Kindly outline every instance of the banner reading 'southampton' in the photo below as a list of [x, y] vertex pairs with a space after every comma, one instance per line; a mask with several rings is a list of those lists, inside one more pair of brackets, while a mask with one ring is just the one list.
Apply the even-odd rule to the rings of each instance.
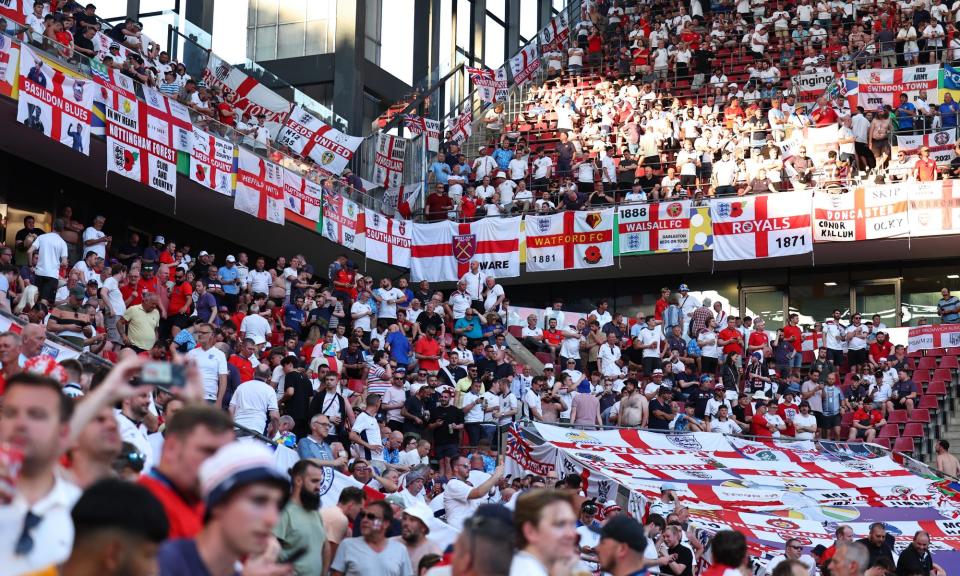
[[301, 106], [297, 106], [290, 114], [278, 134], [276, 141], [277, 145], [287, 145], [296, 153], [313, 159], [324, 170], [337, 175], [341, 174], [364, 138], [346, 135], [328, 125]]
[[225, 140], [194, 127], [193, 140], [193, 148], [190, 158], [190, 179], [218, 193], [229, 196], [233, 194], [234, 184], [234, 156], [235, 146], [232, 142]]
[[251, 215], [259, 219], [282, 225], [285, 221], [284, 206], [284, 189], [283, 168], [278, 164], [265, 160], [241, 147], [239, 150], [238, 167], [234, 205], [236, 209]]
[[107, 171], [117, 173], [161, 191], [170, 196], [176, 197], [177, 151], [171, 147], [140, 133], [129, 130], [124, 126], [114, 122], [111, 118], [118, 117], [119, 113], [107, 108], [107, 144], [106, 155]]
[[527, 216], [525, 224], [526, 248], [527, 253], [526, 270], [530, 272], [607, 267], [613, 265], [613, 224], [614, 214], [612, 209], [592, 211], [569, 211], [547, 216]]
[[382, 133], [377, 135], [374, 168], [374, 183], [389, 188], [399, 187], [402, 183], [407, 141], [402, 138]]
[[411, 256], [411, 278], [415, 281], [424, 280], [435, 281], [458, 281], [470, 268], [471, 262], [477, 262], [486, 275], [501, 278], [519, 276], [519, 241], [521, 216], [509, 218], [487, 218], [467, 223], [442, 222], [422, 224], [413, 224]]
[[368, 208], [365, 212], [365, 247], [367, 258], [399, 267], [409, 268], [410, 264], [412, 239], [410, 222], [386, 217]]
[[815, 192], [813, 198], [814, 207], [813, 230], [814, 240], [818, 242], [855, 241], [906, 236], [909, 232], [907, 193], [908, 184], [899, 184], [858, 186], [844, 193]]
[[810, 192], [800, 191], [733, 199], [713, 199], [710, 204], [714, 235], [714, 247], [713, 256], [716, 261], [750, 260], [763, 258], [803, 254], [812, 252], [811, 221], [810, 215], [811, 197]]
[[94, 87], [92, 82], [61, 67], [55, 67], [27, 45], [22, 45], [20, 52], [20, 81], [17, 120], [29, 128], [36, 130], [84, 155], [89, 155], [89, 145]]
[[669, 201], [660, 203], [644, 204], [622, 204], [617, 214], [617, 226], [619, 253], [623, 255], [656, 252], [685, 251], [689, 250], [690, 234], [691, 201]]

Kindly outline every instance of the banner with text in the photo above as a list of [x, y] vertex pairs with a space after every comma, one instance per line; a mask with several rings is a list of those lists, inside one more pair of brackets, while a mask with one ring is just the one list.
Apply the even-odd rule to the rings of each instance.
[[194, 127], [193, 140], [193, 148], [190, 158], [190, 179], [218, 193], [229, 196], [233, 194], [235, 180], [234, 165], [235, 146], [231, 141], [225, 140]]
[[478, 262], [480, 268], [486, 275], [501, 278], [519, 276], [519, 242], [521, 216], [509, 218], [488, 218], [468, 223], [456, 223], [448, 221], [423, 224], [413, 223], [411, 257], [411, 277], [413, 281], [427, 280], [432, 281], [456, 281], [469, 271], [471, 262]]
[[330, 126], [298, 104], [290, 114], [276, 138], [276, 145], [288, 145], [295, 153], [312, 158], [324, 170], [336, 175], [340, 175], [363, 140], [361, 137], [349, 136]]
[[807, 190], [733, 199], [713, 199], [710, 204], [715, 246], [713, 257], [716, 261], [750, 260], [764, 258], [804, 254], [813, 251], [810, 221], [811, 194]]
[[60, 66], [55, 66], [40, 56], [30, 46], [24, 45], [20, 49], [19, 80], [19, 96], [17, 120], [29, 128], [36, 130], [84, 155], [89, 155], [89, 144], [94, 86], [92, 82]]
[[[955, 156], [956, 128], [951, 129], [919, 135], [897, 135], [897, 142], [899, 151], [904, 152], [909, 156], [915, 156], [919, 154], [919, 149], [924, 146], [928, 148], [930, 157], [935, 160], [938, 166], [948, 165]], [[912, 163], [916, 158], [907, 158]]]
[[407, 140], [387, 134], [381, 133], [377, 135], [373, 178], [375, 183], [386, 188], [395, 188], [400, 186], [402, 182]]
[[627, 204], [620, 205], [617, 215], [617, 237], [620, 255], [666, 252], [688, 251], [690, 246], [690, 231], [691, 201], [669, 201], [657, 203], [633, 205]]
[[284, 192], [286, 204], [286, 209], [297, 215], [313, 222], [319, 222], [321, 213], [321, 202], [322, 190], [321, 185], [301, 176], [290, 170], [284, 168]]
[[813, 198], [814, 208], [813, 231], [814, 240], [818, 242], [855, 241], [906, 236], [909, 234], [909, 224], [907, 195], [908, 185], [898, 184], [859, 186], [845, 193], [815, 192]]
[[108, 108], [106, 161], [108, 172], [114, 172], [163, 192], [170, 196], [176, 197], [177, 169], [177, 150], [140, 133], [131, 131], [124, 126], [113, 122], [111, 119], [113, 110]]
[[858, 71], [857, 76], [858, 89], [855, 95], [849, 96], [851, 107], [861, 106], [868, 110], [874, 110], [885, 105], [895, 109], [900, 105], [900, 94], [907, 94], [909, 101], [913, 102], [918, 98], [921, 91], [926, 91], [926, 102], [940, 102], [938, 86], [940, 65], [935, 64], [901, 68], [885, 69], [879, 68], [863, 69]]
[[613, 265], [613, 227], [614, 213], [612, 208], [608, 210], [567, 212], [545, 216], [526, 216], [525, 221], [526, 251], [526, 271], [530, 272], [607, 267]]
[[323, 203], [322, 214], [322, 223], [319, 230], [324, 237], [333, 242], [352, 250], [362, 251], [365, 245], [364, 226], [364, 212], [355, 202], [333, 192], [324, 191], [321, 198]]
[[908, 352], [914, 352], [920, 350], [925, 350], [949, 347], [960, 347], [960, 324], [938, 324], [936, 325], [927, 325], [910, 328], [908, 332]]
[[284, 169], [279, 165], [259, 157], [243, 148], [239, 148], [238, 166], [234, 204], [235, 208], [259, 219], [282, 225], [285, 221], [284, 206]]
[[412, 237], [411, 223], [405, 220], [395, 219], [386, 217], [373, 210], [365, 209], [365, 250], [368, 258], [395, 266], [405, 268], [410, 268]]
[[927, 182], [911, 182], [908, 191], [909, 204], [910, 232], [911, 236], [924, 236], [954, 234], [960, 234], [960, 185], [955, 185], [952, 179]]
[[272, 135], [276, 134], [284, 118], [293, 105], [284, 98], [213, 53], [210, 53], [208, 61], [203, 73], [203, 80], [207, 86], [219, 88], [225, 101], [231, 103], [240, 113], [249, 112], [253, 118], [261, 114], [265, 114], [265, 125]]

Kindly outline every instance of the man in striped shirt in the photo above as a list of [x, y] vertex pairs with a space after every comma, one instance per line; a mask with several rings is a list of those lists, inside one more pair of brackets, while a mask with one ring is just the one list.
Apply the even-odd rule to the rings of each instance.
[[172, 68], [165, 71], [162, 81], [159, 86], [159, 91], [168, 97], [176, 99], [180, 91], [180, 86], [177, 82], [175, 72]]
[[386, 351], [380, 350], [374, 353], [373, 360], [367, 375], [367, 390], [368, 394], [377, 394], [382, 395], [386, 393], [390, 386], [393, 374], [389, 362], [389, 356]]

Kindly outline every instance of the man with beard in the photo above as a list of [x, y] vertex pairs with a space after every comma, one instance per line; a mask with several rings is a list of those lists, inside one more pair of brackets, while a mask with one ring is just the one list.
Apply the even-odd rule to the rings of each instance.
[[290, 499], [284, 508], [279, 521], [273, 532], [280, 542], [282, 549], [281, 560], [291, 561], [296, 574], [326, 574], [329, 567], [330, 558], [330, 547], [319, 511], [321, 500], [320, 489], [324, 476], [323, 468], [315, 460], [305, 459], [297, 462], [290, 470], [292, 485]]
[[428, 519], [433, 517], [433, 513], [425, 503], [419, 502], [405, 508], [402, 513], [401, 520], [401, 536], [392, 538], [405, 546], [409, 557], [411, 566], [419, 566], [421, 558], [428, 554], [442, 555], [442, 551], [437, 544], [426, 538], [429, 532]]
[[82, 489], [89, 487], [99, 480], [113, 476], [112, 463], [121, 452], [122, 442], [118, 429], [118, 422], [112, 407], [107, 406], [100, 409], [89, 423], [79, 432], [74, 447], [70, 450], [69, 455], [71, 464], [70, 468], [75, 484]]
[[386, 532], [393, 519], [393, 512], [390, 504], [383, 501], [375, 501], [367, 504], [365, 509], [360, 515], [361, 537], [345, 538], [338, 547], [329, 573], [333, 576], [412, 576], [413, 572], [407, 551], [402, 544], [386, 538]]
[[645, 569], [644, 550], [648, 544], [644, 532], [643, 526], [636, 520], [624, 514], [619, 514], [610, 519], [600, 530], [600, 541], [596, 548], [600, 566], [603, 571], [614, 576], [627, 576], [644, 573]]

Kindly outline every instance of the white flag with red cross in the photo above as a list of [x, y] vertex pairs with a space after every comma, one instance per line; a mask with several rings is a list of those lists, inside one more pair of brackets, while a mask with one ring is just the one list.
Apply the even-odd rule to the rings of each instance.
[[389, 188], [399, 187], [402, 183], [405, 158], [405, 153], [407, 141], [405, 139], [382, 133], [377, 135], [375, 159], [374, 164], [374, 183]]
[[115, 115], [110, 114], [108, 109], [106, 162], [108, 172], [115, 172], [172, 196], [176, 197], [177, 169], [177, 150], [116, 124], [109, 119]]
[[522, 85], [531, 79], [539, 69], [541, 65], [538, 51], [537, 40], [535, 39], [529, 43], [515, 56], [509, 60], [513, 78], [514, 84], [518, 85]]
[[238, 159], [238, 168], [235, 197], [235, 208], [259, 219], [283, 225], [285, 221], [284, 208], [284, 185], [283, 168], [279, 165], [259, 157], [240, 147]]
[[617, 216], [618, 242], [620, 254], [628, 254], [664, 251], [689, 251], [691, 201], [670, 201], [650, 204], [625, 204], [620, 207]]
[[193, 142], [193, 150], [190, 157], [190, 179], [216, 192], [228, 196], [232, 195], [234, 187], [234, 156], [235, 146], [232, 142], [220, 138], [194, 127]]
[[179, 102], [169, 98], [157, 90], [143, 85], [144, 100], [146, 104], [146, 119], [147, 135], [154, 140], [182, 152], [191, 153], [193, 148], [193, 125], [188, 108]]
[[404, 115], [404, 126], [408, 128], [413, 134], [423, 134], [427, 138], [426, 143], [428, 151], [435, 152], [439, 151], [439, 146], [441, 134], [441, 126], [440, 121], [413, 115]]
[[261, 114], [265, 115], [264, 124], [272, 135], [277, 133], [283, 119], [291, 109], [292, 104], [286, 99], [248, 75], [242, 70], [233, 66], [215, 54], [210, 53], [203, 75], [203, 80], [208, 87], [220, 89], [225, 100], [242, 113], [247, 112], [256, 117]]
[[908, 193], [909, 203], [910, 232], [911, 236], [922, 236], [952, 234], [960, 234], [960, 185], [954, 185], [952, 179], [925, 182], [911, 182]]
[[811, 213], [811, 195], [808, 190], [775, 194], [727, 199], [713, 199], [710, 207], [714, 238], [714, 260], [719, 261], [734, 261], [804, 254], [812, 251]]
[[448, 119], [448, 123], [451, 136], [451, 140], [458, 144], [463, 144], [472, 135], [473, 113], [470, 108], [457, 117]]
[[324, 170], [336, 175], [341, 174], [364, 138], [347, 135], [327, 124], [302, 107], [298, 105], [291, 112], [285, 121], [276, 138], [276, 144], [289, 146], [295, 153], [313, 159]]
[[476, 261], [487, 275], [502, 278], [519, 276], [520, 262], [519, 251], [520, 226], [522, 217], [508, 218], [487, 218], [468, 223], [456, 223], [448, 221], [413, 225], [411, 256], [411, 278], [415, 281], [425, 280], [434, 281], [455, 281], [469, 271], [471, 262]]
[[286, 209], [298, 215], [311, 221], [316, 222], [320, 221], [322, 188], [320, 184], [311, 181], [290, 170], [284, 169], [284, 189], [286, 205]]
[[404, 220], [389, 218], [373, 210], [365, 209], [365, 250], [368, 258], [398, 267], [409, 268], [411, 259], [412, 231], [411, 222]]
[[544, 53], [555, 51], [565, 52], [566, 44], [569, 38], [569, 28], [567, 18], [565, 11], [560, 11], [538, 34], [541, 49]]
[[530, 216], [526, 218], [525, 229], [527, 257], [526, 262], [526, 271], [530, 272], [607, 267], [613, 265], [613, 227], [614, 213], [613, 208], [599, 211], [569, 211], [547, 216]]
[[895, 184], [858, 186], [845, 193], [815, 192], [813, 196], [814, 213], [813, 222], [813, 239], [818, 242], [854, 241], [905, 236], [909, 234], [908, 201], [908, 188], [916, 183], [893, 183]]

